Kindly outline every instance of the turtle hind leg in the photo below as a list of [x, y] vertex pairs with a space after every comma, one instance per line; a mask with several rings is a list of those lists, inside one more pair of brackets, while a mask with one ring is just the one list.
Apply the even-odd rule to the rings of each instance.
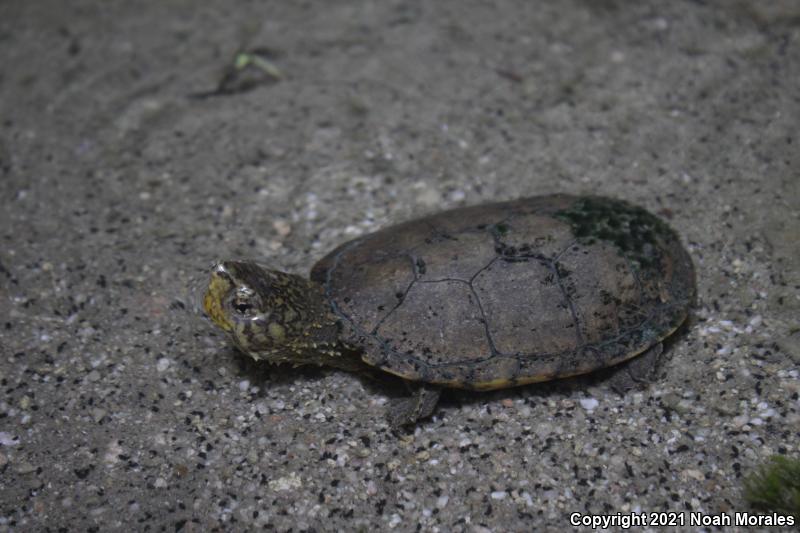
[[626, 362], [621, 364], [619, 368], [612, 374], [609, 380], [609, 384], [612, 389], [619, 394], [623, 395], [629, 391], [636, 388], [642, 388], [653, 381], [660, 361], [663, 350], [663, 343], [658, 343]]
[[387, 418], [391, 427], [396, 429], [404, 426], [412, 425], [421, 419], [427, 418], [432, 415], [438, 402], [441, 392], [441, 388], [433, 385], [422, 383], [415, 383], [408, 382], [406, 383], [413, 394], [409, 397], [393, 400], [390, 404], [387, 413]]

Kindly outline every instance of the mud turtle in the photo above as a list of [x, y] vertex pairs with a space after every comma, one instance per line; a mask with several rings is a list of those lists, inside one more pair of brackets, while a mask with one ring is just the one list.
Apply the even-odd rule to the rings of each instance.
[[695, 292], [693, 265], [673, 229], [644, 209], [619, 200], [590, 196], [549, 195], [454, 209], [390, 227], [347, 242], [324, 257], [312, 268], [310, 279], [270, 269], [253, 262], [224, 261], [215, 265], [202, 302], [207, 315], [231, 336], [238, 348], [256, 359], [279, 363], [326, 365], [356, 371], [378, 369], [404, 378], [415, 393], [389, 407], [389, 419], [395, 425], [410, 423], [433, 413], [441, 387], [490, 390], [582, 374], [619, 363], [649, 350], [661, 349], [661, 341], [675, 331], [686, 317]]

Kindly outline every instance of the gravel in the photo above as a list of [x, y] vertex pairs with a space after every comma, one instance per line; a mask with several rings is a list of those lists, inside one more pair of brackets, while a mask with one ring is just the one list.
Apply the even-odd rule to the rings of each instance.
[[[690, 1], [392, 2], [75, 2], [7, 0], [0, 5], [0, 234], [0, 472], [0, 531], [225, 531], [261, 528], [279, 531], [565, 531], [571, 513], [742, 512], [741, 479], [772, 453], [798, 455], [800, 419], [800, 191], [797, 125], [800, 121], [800, 10], [793, 0]], [[667, 347], [655, 382], [618, 396], [602, 375], [481, 394], [447, 393], [436, 416], [407, 434], [394, 434], [383, 417], [387, 402], [402, 392], [335, 371], [270, 367], [249, 361], [194, 312], [197, 288], [211, 263], [219, 257], [252, 257], [300, 274], [342, 241], [395, 222], [450, 207], [552, 192], [594, 193], [625, 198], [661, 215], [681, 234], [698, 270], [699, 301], [688, 324]], [[272, 67], [239, 72], [217, 89], [240, 50], [255, 53]]]

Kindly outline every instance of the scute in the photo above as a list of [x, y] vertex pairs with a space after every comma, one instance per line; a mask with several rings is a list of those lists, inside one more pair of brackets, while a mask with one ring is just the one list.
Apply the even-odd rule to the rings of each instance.
[[562, 352], [576, 349], [578, 345], [577, 328], [569, 303], [559, 286], [559, 280], [555, 270], [545, 262], [533, 259], [522, 261], [506, 261], [499, 259], [477, 276], [473, 284], [482, 304], [494, 344], [498, 352], [506, 355], [530, 352], [533, 347], [542, 352]]
[[449, 353], [453, 346], [462, 346], [459, 357], [466, 361], [479, 360], [492, 355], [481, 310], [468, 284], [458, 280], [444, 280], [431, 282], [418, 281], [409, 290], [402, 305], [387, 315], [374, 333], [381, 338], [396, 351], [403, 353], [424, 354], [428, 365], [448, 364], [451, 360]]
[[684, 321], [695, 294], [692, 261], [669, 226], [643, 209], [621, 201], [604, 198], [550, 195], [451, 210], [394, 226], [343, 244], [316, 264], [310, 277], [323, 285], [333, 312], [340, 318], [343, 341], [363, 349], [365, 362], [408, 379], [459, 387], [491, 389], [579, 374], [617, 363], [638, 354], [670, 334]]

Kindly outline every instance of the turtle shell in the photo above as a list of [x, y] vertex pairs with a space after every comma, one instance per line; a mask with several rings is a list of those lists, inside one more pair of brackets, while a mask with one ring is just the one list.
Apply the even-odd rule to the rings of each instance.
[[312, 268], [311, 279], [322, 284], [333, 313], [339, 318], [344, 343], [363, 349], [363, 361], [403, 378], [454, 387], [493, 389], [581, 374], [618, 363], [639, 354], [671, 334], [685, 320], [696, 291], [691, 259], [670, 227], [648, 211], [620, 200], [586, 196], [552, 195], [454, 209], [390, 227], [342, 244]]

